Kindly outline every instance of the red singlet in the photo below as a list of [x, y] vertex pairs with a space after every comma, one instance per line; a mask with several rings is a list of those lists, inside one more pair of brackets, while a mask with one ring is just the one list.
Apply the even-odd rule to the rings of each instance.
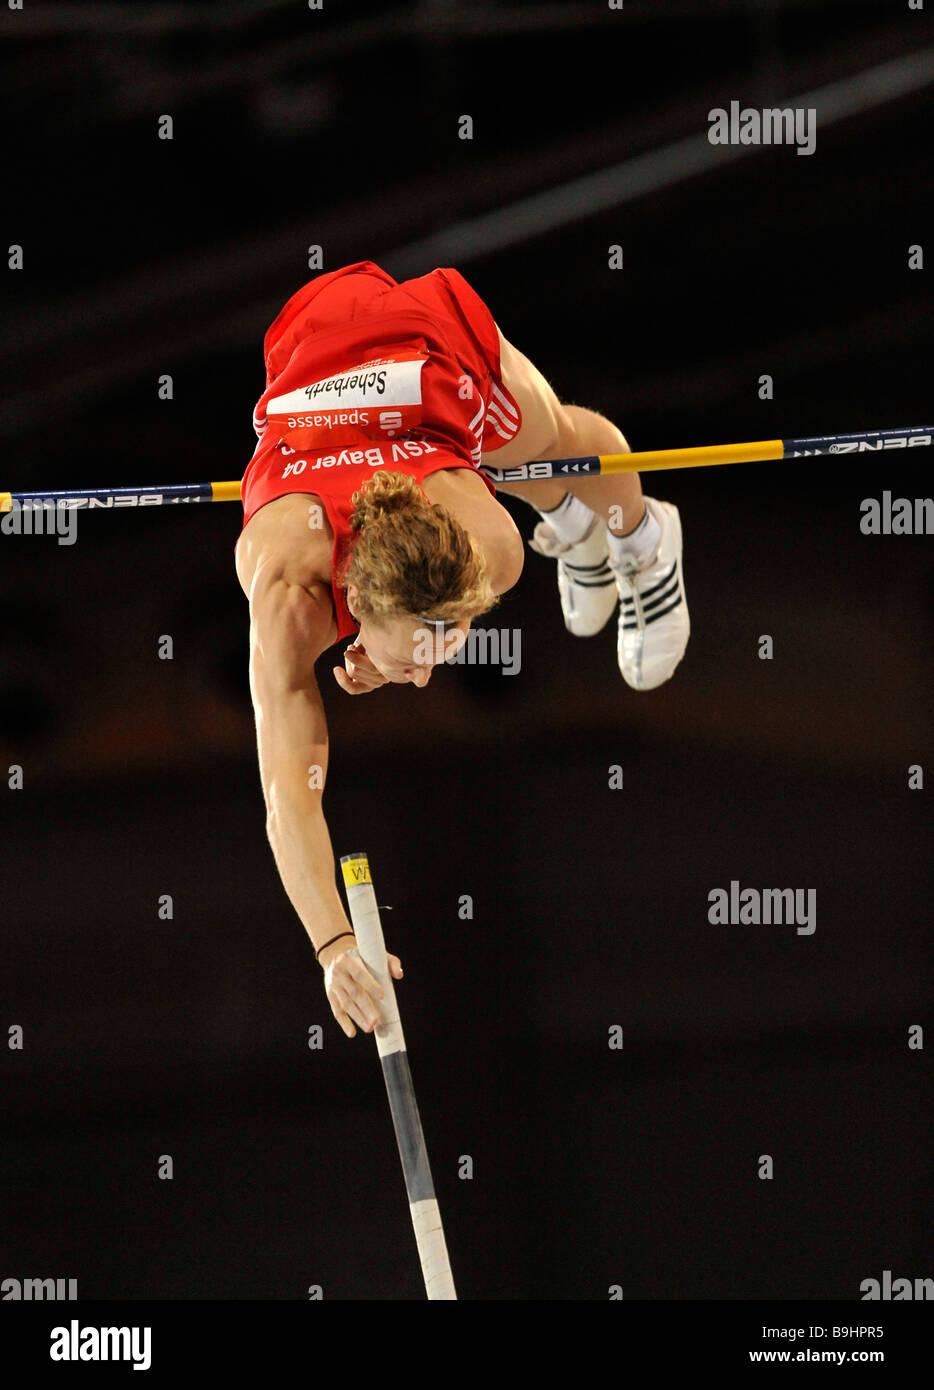
[[[255, 407], [253, 424], [260, 439], [242, 480], [244, 526], [261, 506], [288, 493], [314, 493], [322, 499], [335, 537], [331, 583], [339, 640], [358, 631], [335, 576], [348, 551], [353, 491], [380, 468], [408, 473], [419, 483], [436, 470], [464, 467], [478, 471], [480, 457], [510, 441], [522, 424], [518, 406], [501, 382], [499, 340], [490, 310], [457, 270], [448, 267], [400, 284], [369, 260], [321, 275], [304, 286], [288, 301], [265, 335], [266, 388]], [[479, 473], [495, 498], [493, 482]]]

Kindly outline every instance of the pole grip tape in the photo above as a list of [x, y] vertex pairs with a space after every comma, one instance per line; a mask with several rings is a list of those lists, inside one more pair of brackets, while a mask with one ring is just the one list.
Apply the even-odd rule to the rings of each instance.
[[385, 944], [367, 856], [363, 851], [341, 857], [341, 867], [351, 921], [356, 939], [358, 954], [369, 971], [383, 989], [384, 997], [378, 1001], [380, 1020], [375, 1031], [378, 1052], [381, 1058], [405, 1049], [405, 1042], [392, 979], [388, 971]]

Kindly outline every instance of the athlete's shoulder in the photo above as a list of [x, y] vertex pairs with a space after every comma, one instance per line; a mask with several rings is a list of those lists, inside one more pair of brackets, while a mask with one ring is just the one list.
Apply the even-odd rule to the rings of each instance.
[[291, 493], [270, 501], [256, 511], [244, 528], [237, 545], [236, 560], [237, 576], [248, 597], [258, 579], [265, 585], [281, 581], [308, 589], [323, 585], [329, 592], [334, 536], [322, 498], [310, 493]]

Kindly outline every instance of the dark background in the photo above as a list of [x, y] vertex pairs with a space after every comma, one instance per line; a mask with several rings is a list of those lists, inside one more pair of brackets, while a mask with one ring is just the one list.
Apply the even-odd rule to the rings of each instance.
[[[929, 450], [909, 455], [647, 475], [645, 489], [681, 508], [693, 639], [673, 681], [649, 695], [630, 691], [616, 670], [615, 623], [586, 643], [564, 632], [552, 563], [534, 554], [491, 625], [521, 629], [522, 673], [451, 666], [427, 686], [347, 698], [320, 661], [333, 750], [325, 806], [336, 854], [368, 850], [388, 941], [407, 969], [399, 1000], [458, 1292], [462, 1299], [604, 1299], [614, 1283], [631, 1299], [858, 1299], [863, 1278], [931, 1276], [930, 1052], [908, 1050], [908, 1027], [931, 1022], [929, 791], [907, 789], [912, 763], [930, 779], [934, 578], [929, 537], [861, 535], [862, 498], [930, 494]], [[368, 257], [400, 277], [456, 264], [563, 398], [606, 412], [640, 450], [924, 424], [931, 415], [931, 270], [908, 270], [909, 245], [931, 254], [930, 163], [934, 20], [901, 4], [723, 0], [670, 3], [339, 3], [146, 4], [33, 4], [3, 15], [4, 243], [23, 245], [26, 268], [4, 278], [2, 489], [137, 485], [240, 477], [254, 448], [250, 411], [263, 386], [262, 333], [308, 276], [307, 247], [322, 245], [325, 270]], [[232, 567], [242, 513], [234, 504], [80, 518], [78, 543], [0, 536], [0, 767], [23, 766], [25, 789], [0, 795], [4, 909], [0, 1024], [24, 1027], [24, 1051], [2, 1050], [0, 1277], [77, 1277], [80, 1298], [301, 1299], [314, 1283], [331, 1299], [424, 1297], [398, 1158], [372, 1039], [347, 1040], [332, 1019], [309, 943], [282, 890], [266, 839], [247, 682], [248, 613]], [[885, 65], [881, 78], [847, 87], [854, 109], [837, 120], [820, 99], [815, 155], [785, 147], [708, 151], [709, 167], [689, 176], [676, 156], [659, 187], [635, 194], [630, 161], [706, 133], [711, 106], [782, 104]], [[710, 925], [707, 894], [730, 884], [817, 890], [817, 929]], [[615, 167], [607, 206], [595, 214], [583, 189], [521, 224], [514, 203]], [[526, 536], [535, 513], [504, 499]], [[156, 1179], [161, 1154], [173, 1155], [174, 1181]], [[759, 1155], [773, 1155], [775, 1180], [758, 1179]], [[174, 116], [174, 140], [156, 138], [160, 115]], [[157, 659], [160, 635], [174, 637], [174, 661]], [[626, 1030], [622, 1053], [606, 1046], [613, 1023]], [[169, 892], [175, 919], [159, 921], [156, 901]], [[157, 400], [161, 374], [173, 376], [174, 400]], [[305, 1043], [312, 1024], [324, 1025], [322, 1052]]]

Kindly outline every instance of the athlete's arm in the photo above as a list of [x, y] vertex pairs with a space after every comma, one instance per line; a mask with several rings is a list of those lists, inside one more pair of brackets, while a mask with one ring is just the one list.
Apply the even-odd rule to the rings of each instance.
[[[316, 949], [342, 932], [353, 932], [336, 887], [334, 855], [321, 804], [328, 763], [328, 734], [323, 703], [314, 672], [315, 659], [327, 648], [331, 620], [324, 591], [265, 577], [260, 565], [250, 593], [251, 634], [250, 683], [256, 722], [259, 764], [267, 815], [267, 833], [283, 886]], [[379, 1015], [380, 986], [357, 956], [347, 954], [356, 944], [353, 934], [341, 937], [320, 954], [327, 994], [333, 1013], [347, 1036], [354, 1037], [357, 1024], [369, 1032]], [[398, 978], [402, 972], [398, 957], [388, 956], [389, 971]]]

